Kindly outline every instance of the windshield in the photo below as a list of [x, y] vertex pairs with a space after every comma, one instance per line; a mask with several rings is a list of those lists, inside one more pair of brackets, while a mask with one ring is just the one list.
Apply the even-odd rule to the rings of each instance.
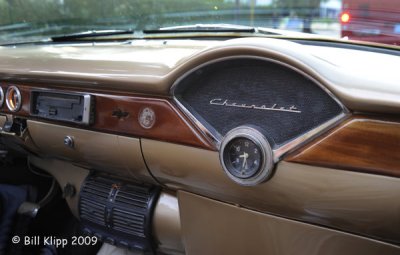
[[0, 44], [46, 40], [50, 37], [82, 32], [90, 30], [123, 30], [130, 29], [134, 31], [151, 30], [167, 27], [182, 26], [197, 24], [229, 24], [278, 29], [284, 31], [293, 31], [316, 34], [337, 39], [341, 38], [354, 40], [400, 45], [400, 0], [394, 0], [145, 0], [0, 0]]

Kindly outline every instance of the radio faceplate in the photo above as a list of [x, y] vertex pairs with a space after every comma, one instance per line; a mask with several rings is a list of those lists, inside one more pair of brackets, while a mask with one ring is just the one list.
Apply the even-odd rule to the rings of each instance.
[[46, 119], [70, 122], [77, 123], [75, 124], [89, 125], [94, 122], [94, 100], [92, 96], [87, 94], [68, 93], [55, 91], [44, 91], [39, 90], [31, 92], [31, 115]]

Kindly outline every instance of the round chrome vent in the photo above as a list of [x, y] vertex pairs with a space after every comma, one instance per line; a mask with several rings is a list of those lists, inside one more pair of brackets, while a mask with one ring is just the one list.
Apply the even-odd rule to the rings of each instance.
[[6, 103], [7, 106], [10, 111], [15, 112], [19, 110], [21, 108], [22, 102], [21, 94], [19, 89], [15, 86], [10, 86], [7, 90], [5, 99]]
[[220, 160], [226, 174], [234, 181], [239, 184], [247, 186], [259, 184], [267, 179], [271, 175], [274, 164], [272, 148], [264, 135], [256, 129], [248, 126], [243, 126], [230, 130], [222, 141], [220, 149]]

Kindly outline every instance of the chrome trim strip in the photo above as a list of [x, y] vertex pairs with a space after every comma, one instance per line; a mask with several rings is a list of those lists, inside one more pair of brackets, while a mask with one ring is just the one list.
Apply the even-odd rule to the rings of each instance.
[[347, 118], [348, 114], [342, 113], [341, 114], [328, 121], [313, 129], [307, 132], [291, 141], [288, 142], [273, 150], [274, 156], [274, 161], [277, 162], [281, 159], [283, 155], [299, 147], [308, 141], [317, 137], [318, 136], [334, 127], [345, 119]]
[[84, 104], [82, 120], [82, 123], [86, 125], [88, 125], [90, 124], [90, 120], [91, 106], [92, 96], [90, 95], [85, 94], [84, 96], [83, 94]]
[[277, 148], [273, 149], [274, 157], [274, 161], [277, 162], [288, 152], [299, 147], [305, 143], [332, 128], [348, 117], [350, 112], [333, 93], [313, 77], [301, 70], [289, 64], [276, 60], [264, 57], [260, 57], [249, 55], [236, 55], [238, 56], [225, 57], [212, 60], [204, 63], [188, 71], [176, 80], [171, 87], [170, 90], [173, 100], [183, 112], [200, 130], [202, 134], [206, 137], [219, 149], [223, 136], [218, 132], [198, 114], [196, 112], [192, 112], [180, 101], [175, 93], [177, 87], [181, 81], [191, 74], [208, 65], [224, 61], [244, 58], [260, 60], [274, 63], [288, 68], [300, 74], [314, 83], [324, 91], [342, 108], [343, 112], [332, 119], [327, 121], [319, 126], [301, 135], [293, 140], [281, 145]]
[[2, 87], [0, 85], [0, 107], [2, 107], [4, 102], [4, 98], [5, 100], [4, 95], [4, 91]]
[[217, 148], [219, 148], [220, 142], [222, 140], [223, 136], [216, 130], [204, 120], [196, 113], [192, 113], [175, 97], [173, 97], [173, 100], [180, 110], [187, 116], [190, 121], [195, 124], [195, 125], [206, 138]]

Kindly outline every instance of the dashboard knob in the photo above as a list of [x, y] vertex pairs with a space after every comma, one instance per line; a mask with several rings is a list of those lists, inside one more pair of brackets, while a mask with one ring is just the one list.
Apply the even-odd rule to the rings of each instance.
[[72, 137], [70, 136], [66, 136], [64, 139], [64, 143], [67, 147], [72, 148], [74, 148], [74, 141]]

